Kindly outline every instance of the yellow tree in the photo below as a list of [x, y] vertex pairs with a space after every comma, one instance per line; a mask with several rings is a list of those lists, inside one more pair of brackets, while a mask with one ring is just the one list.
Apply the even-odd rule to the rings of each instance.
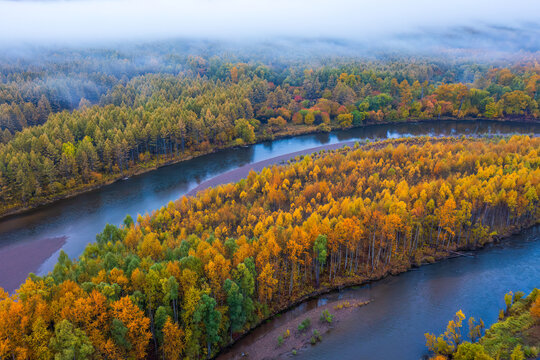
[[152, 335], [149, 330], [150, 324], [150, 319], [146, 318], [141, 310], [131, 301], [129, 297], [125, 296], [112, 304], [113, 312], [113, 316], [122, 322], [128, 329], [127, 336], [128, 340], [131, 344], [131, 348], [128, 352], [129, 357], [138, 359], [142, 359], [146, 358], [146, 351]]
[[177, 360], [182, 359], [182, 356], [184, 348], [183, 337], [184, 339], [184, 331], [168, 317], [163, 328], [163, 354], [166, 360]]

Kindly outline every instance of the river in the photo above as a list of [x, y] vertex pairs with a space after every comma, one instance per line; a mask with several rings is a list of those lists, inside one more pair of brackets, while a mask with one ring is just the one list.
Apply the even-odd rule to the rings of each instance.
[[[417, 360], [427, 355], [424, 333], [429, 332], [439, 334], [445, 331], [446, 325], [460, 308], [469, 317], [482, 318], [488, 327], [497, 320], [499, 310], [505, 307], [503, 296], [508, 291], [523, 291], [527, 294], [535, 287], [540, 287], [540, 225], [519, 234], [475, 252], [473, 257], [459, 257], [420, 267], [411, 271], [362, 286], [328, 294], [306, 302], [257, 328], [217, 359], [220, 360], [230, 359], [245, 351], [247, 345], [251, 344], [271, 330], [307, 311], [329, 302], [346, 299], [372, 300], [368, 305], [358, 308], [351, 316], [337, 324], [316, 346], [309, 346], [293, 358], [316, 360], [338, 359], [343, 360], [367, 360], [382, 359]], [[468, 328], [465, 321], [463, 333], [466, 338]]]
[[[326, 144], [330, 144], [359, 139], [379, 139], [423, 135], [438, 136], [442, 135], [501, 134], [517, 133], [540, 134], [540, 124], [509, 122], [477, 121], [432, 121], [420, 123], [404, 123], [384, 125], [374, 125], [326, 134], [312, 134], [269, 141], [246, 147], [225, 150], [169, 166], [97, 189], [71, 198], [58, 201], [21, 214], [7, 217], [0, 220], [0, 258], [3, 253], [16, 253], [18, 258], [13, 260], [19, 265], [23, 278], [30, 272], [45, 273], [53, 269], [60, 249], [54, 248], [51, 253], [43, 251], [37, 265], [25, 264], [25, 251], [32, 250], [39, 253], [44, 239], [65, 238], [65, 242], [60, 243], [63, 250], [72, 258], [81, 254], [87, 244], [95, 240], [95, 235], [102, 230], [106, 223], [120, 224], [127, 214], [136, 215], [152, 211], [185, 194], [202, 182], [223, 173], [242, 166], [293, 152], [307, 149]], [[15, 285], [10, 285], [6, 273], [0, 270], [0, 286], [12, 291]], [[14, 250], [14, 245], [21, 246], [19, 250]]]

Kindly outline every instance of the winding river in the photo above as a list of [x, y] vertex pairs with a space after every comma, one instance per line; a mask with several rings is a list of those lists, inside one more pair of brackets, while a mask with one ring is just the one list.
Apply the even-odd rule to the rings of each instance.
[[[312, 134], [269, 141], [246, 147], [228, 149], [169, 166], [97, 189], [71, 198], [58, 201], [21, 214], [0, 219], [0, 260], [8, 258], [19, 267], [19, 283], [13, 283], [14, 275], [0, 269], [0, 286], [10, 291], [17, 287], [30, 271], [43, 274], [53, 269], [61, 247], [71, 258], [80, 255], [87, 244], [95, 240], [95, 235], [102, 230], [106, 223], [120, 224], [127, 214], [135, 215], [150, 212], [187, 193], [209, 179], [237, 168], [292, 153], [324, 145], [330, 145], [353, 140], [395, 138], [408, 136], [427, 135], [437, 136], [444, 135], [501, 134], [521, 133], [540, 134], [540, 124], [509, 122], [479, 121], [432, 121], [419, 123], [403, 123], [384, 125], [374, 125], [326, 134]], [[34, 264], [25, 264], [31, 252], [34, 259]], [[62, 241], [50, 242], [45, 246], [44, 239], [63, 239]]]

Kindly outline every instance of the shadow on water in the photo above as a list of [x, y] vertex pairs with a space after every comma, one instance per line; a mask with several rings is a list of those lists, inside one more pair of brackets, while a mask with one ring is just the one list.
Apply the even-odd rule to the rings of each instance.
[[[519, 133], [534, 134], [540, 133], [540, 125], [528, 123], [481, 121], [470, 122], [464, 121], [433, 121], [420, 123], [400, 123], [388, 125], [374, 125], [326, 134], [311, 134], [265, 142], [244, 148], [228, 149], [177, 164], [168, 166], [67, 199], [61, 200], [25, 213], [0, 220], [0, 249], [14, 243], [30, 243], [46, 238], [66, 236], [67, 240], [62, 249], [71, 257], [75, 257], [82, 253], [86, 244], [95, 240], [95, 235], [102, 230], [106, 223], [120, 224], [127, 214], [136, 215], [152, 211], [183, 195], [203, 181], [243, 165], [322, 145], [357, 139], [395, 138], [407, 136], [428, 135], [437, 136], [441, 135], [499, 134]], [[40, 270], [41, 274], [52, 270], [59, 251], [44, 262]]]

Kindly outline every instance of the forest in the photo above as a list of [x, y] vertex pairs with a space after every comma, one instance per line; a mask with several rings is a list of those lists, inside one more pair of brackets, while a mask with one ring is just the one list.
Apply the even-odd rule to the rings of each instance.
[[0, 216], [64, 197], [160, 166], [228, 147], [248, 144], [280, 136], [388, 122], [446, 119], [493, 119], [527, 121], [538, 121], [540, 66], [534, 58], [498, 65], [472, 63], [458, 59], [442, 61], [422, 58], [346, 59], [272, 59], [263, 57], [245, 62], [237, 58], [231, 59], [180, 54], [141, 59], [118, 52], [82, 53], [69, 63], [54, 61], [63, 54], [48, 53], [42, 62], [0, 60]]
[[[286, 165], [267, 168], [238, 182], [207, 189], [192, 197], [183, 197], [150, 214], [126, 217], [122, 226], [107, 225], [78, 259], [71, 260], [62, 252], [53, 271], [42, 277], [31, 274], [13, 295], [0, 290], [0, 358], [59, 359], [143, 359], [147, 357], [169, 359], [196, 359], [212, 357], [241, 334], [298, 300], [339, 286], [357, 284], [447, 257], [453, 250], [476, 248], [518, 229], [537, 224], [540, 219], [540, 177], [540, 138], [516, 135], [511, 137], [472, 138], [415, 138], [372, 142], [297, 158]], [[517, 296], [502, 318], [507, 319], [531, 304], [535, 295]]]
[[428, 348], [437, 355], [431, 358], [435, 360], [445, 360], [449, 359], [462, 360], [517, 360], [536, 359], [540, 353], [540, 300], [539, 289], [535, 288], [527, 297], [522, 291], [506, 293], [504, 297], [506, 308], [500, 310], [499, 320], [488, 329], [484, 331], [484, 324], [482, 320], [477, 321], [471, 316], [467, 321], [469, 330], [468, 337], [470, 341], [466, 341], [464, 323], [465, 315], [461, 310], [457, 312], [453, 320], [450, 320], [445, 333], [438, 336], [431, 334], [425, 334]]

